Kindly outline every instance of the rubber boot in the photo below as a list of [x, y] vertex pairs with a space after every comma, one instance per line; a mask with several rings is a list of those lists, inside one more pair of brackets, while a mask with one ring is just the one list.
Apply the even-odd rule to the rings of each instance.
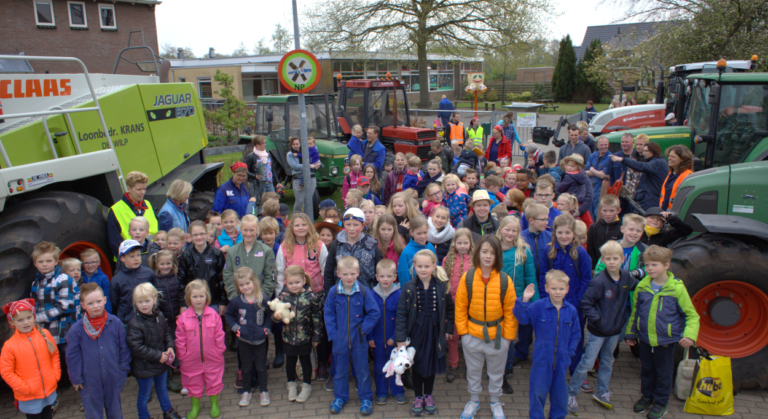
[[182, 387], [181, 383], [178, 382], [173, 380], [174, 374], [173, 370], [169, 370], [168, 372], [167, 383], [167, 389], [176, 393], [178, 393], [181, 391]]
[[192, 406], [188, 414], [187, 413], [186, 419], [197, 419], [197, 417], [200, 411], [200, 399], [195, 397], [190, 397]]
[[281, 337], [275, 337], [275, 357], [273, 363], [273, 368], [278, 369], [276, 368], [280, 368], [284, 365], [283, 342]]
[[218, 418], [220, 415], [220, 410], [218, 402], [218, 395], [212, 395], [214, 396], [210, 396], [211, 408], [210, 414], [211, 418]]

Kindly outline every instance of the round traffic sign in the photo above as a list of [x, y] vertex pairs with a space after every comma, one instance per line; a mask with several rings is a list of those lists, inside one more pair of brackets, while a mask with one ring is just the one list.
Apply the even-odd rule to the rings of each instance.
[[294, 93], [306, 93], [310, 91], [319, 83], [321, 72], [319, 62], [315, 56], [310, 52], [305, 50], [294, 50], [285, 54], [278, 65], [278, 75], [281, 82], [284, 87]]

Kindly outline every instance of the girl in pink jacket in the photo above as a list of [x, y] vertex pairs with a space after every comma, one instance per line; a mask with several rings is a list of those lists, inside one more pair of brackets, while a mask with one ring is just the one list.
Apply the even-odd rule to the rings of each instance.
[[378, 217], [374, 227], [374, 238], [377, 240], [382, 257], [393, 261], [397, 267], [400, 256], [405, 246], [400, 235], [397, 233], [397, 223], [394, 217], [390, 214], [385, 213]]
[[[474, 252], [473, 245], [472, 234], [470, 230], [466, 228], [460, 228], [455, 232], [451, 246], [446, 256], [443, 261], [442, 265], [451, 282], [451, 293], [454, 300], [462, 276], [471, 268], [471, 256]], [[455, 334], [448, 341], [448, 361], [449, 367], [446, 376], [447, 382], [453, 382], [458, 375], [458, 364], [459, 358], [458, 345], [460, 336]]]
[[211, 295], [206, 281], [197, 279], [191, 282], [185, 287], [185, 301], [188, 307], [177, 319], [176, 340], [176, 352], [181, 364], [180, 369], [183, 387], [188, 389], [193, 406], [185, 418], [190, 419], [196, 419], [200, 410], [200, 399], [205, 389], [210, 398], [211, 404], [210, 417], [215, 418], [220, 417], [220, 410], [218, 402], [218, 395], [223, 387], [223, 375], [225, 366], [224, 355], [226, 348], [222, 322], [219, 314], [208, 306], [211, 300]]

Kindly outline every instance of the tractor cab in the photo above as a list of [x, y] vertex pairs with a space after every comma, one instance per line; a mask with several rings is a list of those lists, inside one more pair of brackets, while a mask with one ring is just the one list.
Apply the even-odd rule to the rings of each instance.
[[702, 159], [705, 167], [716, 167], [735, 163], [765, 160], [768, 156], [768, 73], [753, 73], [751, 74], [702, 74], [689, 76], [688, 80], [692, 86], [688, 124], [692, 131], [691, 149], [696, 157]]
[[404, 81], [390, 78], [383, 80], [374, 79], [338, 81], [339, 88], [336, 117], [339, 128], [345, 140], [351, 138], [351, 130], [354, 125], [360, 125], [364, 130], [371, 126], [378, 126], [381, 130], [380, 141], [392, 152], [414, 153], [425, 161], [430, 150], [430, 142], [438, 137], [434, 129], [413, 127], [414, 121], [410, 117], [408, 104]]
[[[291, 173], [286, 159], [289, 148], [289, 138], [300, 137], [300, 115], [297, 94], [287, 95], [265, 95], [257, 97], [254, 128], [251, 134], [266, 136], [266, 150], [271, 154], [275, 164], [274, 171], [278, 182], [285, 182]], [[323, 165], [316, 174], [318, 187], [324, 195], [329, 194], [342, 185], [346, 158], [348, 153], [347, 147], [339, 141], [333, 116], [333, 99], [327, 95], [312, 95], [304, 94], [307, 123], [307, 132], [309, 137], [313, 137]], [[239, 144], [245, 144], [244, 156], [252, 151], [251, 141], [254, 135], [241, 135]]]

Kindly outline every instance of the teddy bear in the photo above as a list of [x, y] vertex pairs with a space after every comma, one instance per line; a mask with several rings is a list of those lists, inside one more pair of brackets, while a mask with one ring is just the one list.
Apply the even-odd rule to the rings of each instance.
[[290, 302], [282, 302], [277, 298], [273, 300], [266, 303], [273, 312], [280, 312], [282, 315], [282, 320], [284, 324], [289, 324], [291, 319], [295, 318], [295, 313], [290, 310], [291, 306]]
[[410, 339], [406, 339], [405, 346], [398, 348], [393, 348], [390, 356], [390, 360], [385, 364], [382, 370], [387, 378], [391, 377], [393, 374], [396, 375], [396, 384], [399, 386], [403, 386], [402, 378], [401, 377], [404, 372], [413, 365], [413, 362], [416, 350], [412, 347], [407, 347], [410, 343]]

